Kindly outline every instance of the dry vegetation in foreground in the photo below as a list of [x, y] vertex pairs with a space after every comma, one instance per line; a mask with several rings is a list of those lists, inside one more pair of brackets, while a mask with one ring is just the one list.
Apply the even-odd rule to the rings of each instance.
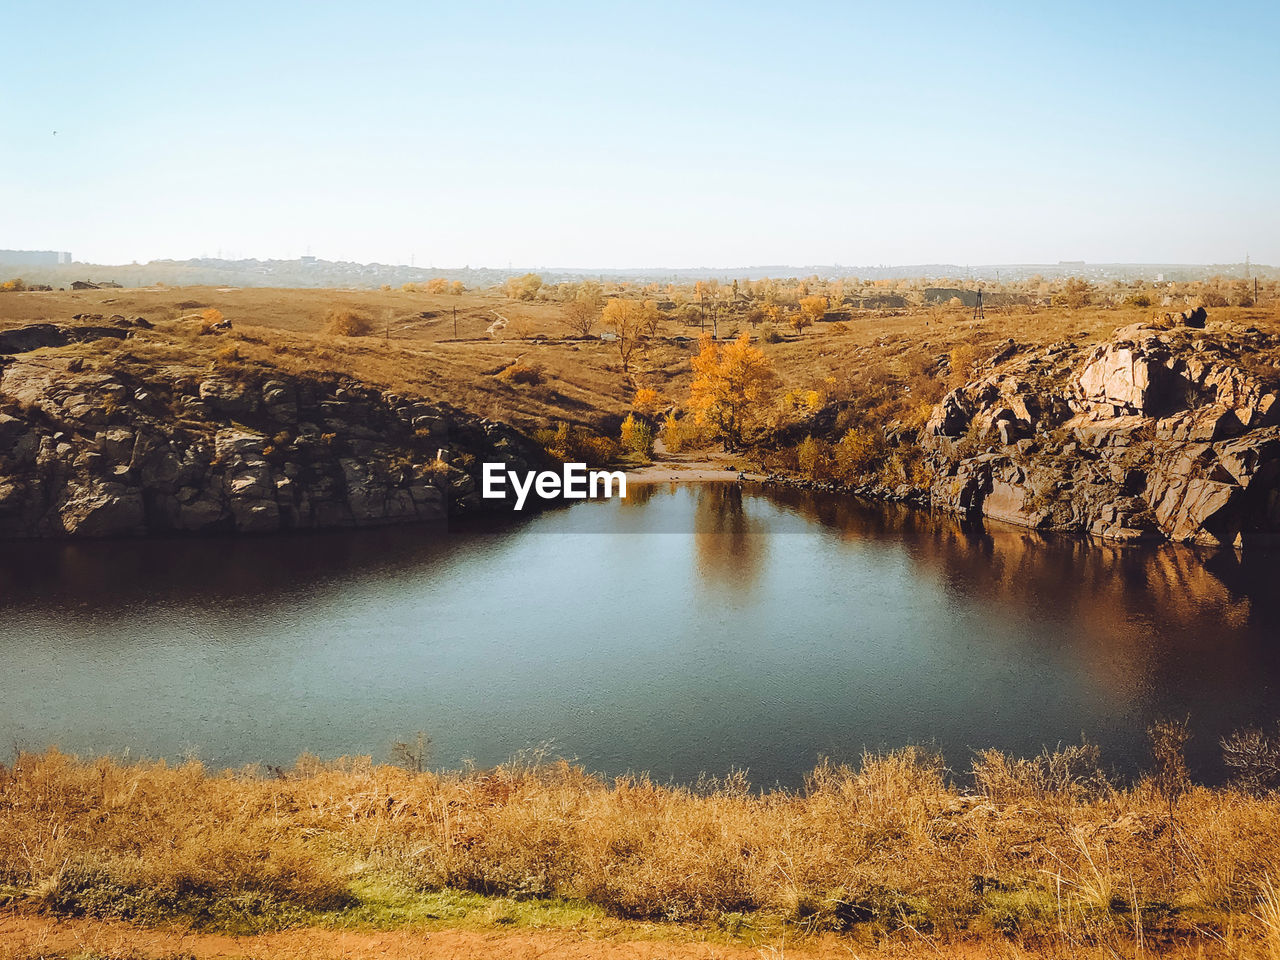
[[0, 903], [59, 916], [106, 917], [242, 933], [304, 925], [350, 928], [540, 926], [599, 934], [698, 935], [746, 944], [833, 934], [849, 945], [987, 944], [990, 950], [1030, 949], [1054, 956], [1124, 956], [1193, 947], [1200, 956], [1276, 956], [1280, 948], [1280, 796], [1191, 786], [1180, 771], [1176, 737], [1154, 774], [1127, 788], [1108, 783], [1088, 745], [1024, 762], [986, 751], [973, 764], [973, 792], [949, 784], [940, 758], [917, 748], [864, 757], [859, 768], [823, 764], [800, 791], [755, 792], [741, 775], [678, 788], [635, 776], [606, 781], [570, 765], [514, 763], [487, 771], [434, 773], [349, 759], [326, 764], [304, 756], [292, 770], [210, 773], [194, 762], [179, 766], [26, 754], [0, 773]]

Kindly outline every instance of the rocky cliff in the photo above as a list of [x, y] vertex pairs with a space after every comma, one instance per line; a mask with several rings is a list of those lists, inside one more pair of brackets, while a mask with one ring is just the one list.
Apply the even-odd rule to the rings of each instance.
[[[485, 459], [506, 461], [512, 469], [530, 469], [547, 463], [541, 448], [513, 429], [436, 403], [393, 395], [357, 382], [330, 377], [286, 375], [272, 369], [226, 362], [202, 370], [181, 364], [151, 368], [112, 363], [110, 354], [86, 366], [84, 359], [41, 348], [98, 336], [92, 329], [70, 328], [51, 334], [48, 328], [10, 334], [3, 346], [16, 354], [0, 358], [0, 537], [110, 537], [168, 533], [267, 532], [444, 519], [497, 503], [478, 498], [479, 467]], [[128, 335], [117, 327], [104, 335], [118, 339]]]
[[1029, 350], [1011, 343], [991, 359], [981, 377], [946, 395], [933, 411], [918, 440], [924, 451], [928, 489], [919, 491], [933, 504], [965, 514], [984, 516], [1036, 528], [1075, 531], [1115, 540], [1161, 539], [1236, 546], [1280, 532], [1280, 338], [1253, 329], [1204, 323], [1203, 311], [1118, 329], [1106, 343], [1082, 346], [1067, 342]]

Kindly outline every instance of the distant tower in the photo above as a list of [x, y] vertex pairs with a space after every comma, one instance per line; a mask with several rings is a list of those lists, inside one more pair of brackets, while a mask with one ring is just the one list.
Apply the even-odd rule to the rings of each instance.
[[983, 306], [983, 294], [982, 289], [980, 286], [977, 292], [973, 317], [975, 319], [985, 319], [985, 316]]
[[1244, 264], [1244, 279], [1246, 280], [1250, 279], [1251, 273], [1251, 267], [1249, 254], [1247, 252]]

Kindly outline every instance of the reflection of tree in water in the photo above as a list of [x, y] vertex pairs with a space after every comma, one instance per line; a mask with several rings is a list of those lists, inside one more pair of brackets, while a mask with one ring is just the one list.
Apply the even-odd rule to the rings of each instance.
[[742, 486], [734, 483], [703, 483], [696, 486], [694, 516], [694, 538], [699, 576], [743, 589], [753, 586], [759, 578], [765, 561], [767, 544], [764, 527], [759, 520], [749, 515], [744, 506]]
[[646, 506], [658, 492], [663, 491], [670, 493], [674, 491], [676, 485], [672, 483], [668, 484], [652, 483], [628, 483], [627, 496], [617, 501], [623, 509], [629, 509]]

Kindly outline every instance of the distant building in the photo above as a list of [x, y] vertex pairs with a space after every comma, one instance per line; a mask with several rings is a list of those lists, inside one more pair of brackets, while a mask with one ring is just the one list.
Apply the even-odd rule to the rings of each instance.
[[0, 250], [0, 263], [8, 265], [21, 266], [54, 266], [72, 263], [72, 257], [71, 252], [55, 251], [9, 250]]
[[95, 290], [100, 289], [100, 286], [90, 281], [73, 281], [69, 287], [73, 290]]

